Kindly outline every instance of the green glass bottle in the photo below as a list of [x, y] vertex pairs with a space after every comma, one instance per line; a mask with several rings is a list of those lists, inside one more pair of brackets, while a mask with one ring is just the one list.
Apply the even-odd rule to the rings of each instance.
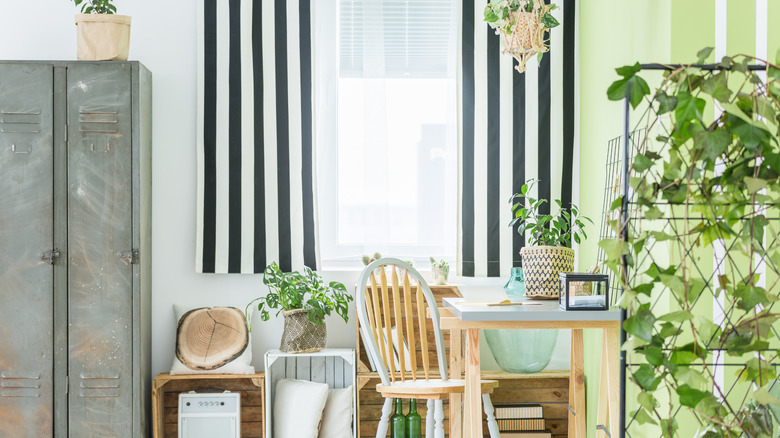
[[396, 406], [395, 413], [391, 416], [390, 420], [391, 430], [391, 438], [406, 438], [406, 420], [403, 411], [402, 399], [396, 399]]
[[422, 430], [421, 426], [422, 422], [421, 415], [417, 412], [416, 399], [411, 399], [409, 412], [406, 417], [406, 438], [422, 438]]

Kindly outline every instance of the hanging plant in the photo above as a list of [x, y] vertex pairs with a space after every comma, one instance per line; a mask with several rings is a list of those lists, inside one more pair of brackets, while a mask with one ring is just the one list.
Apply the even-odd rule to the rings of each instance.
[[[627, 435], [655, 429], [653, 436], [710, 438], [777, 437], [772, 420], [780, 420], [780, 362], [778, 346], [780, 286], [780, 222], [780, 66], [747, 56], [724, 57], [714, 70], [685, 65], [668, 70], [658, 90], [653, 93], [640, 75], [640, 64], [616, 69], [621, 78], [609, 86], [608, 97], [612, 100], [628, 99], [633, 107], [646, 106], [636, 133], [638, 146], [630, 160], [630, 225], [616, 220], [609, 222], [618, 235], [627, 230], [627, 239], [604, 239], [599, 244], [607, 254], [607, 264], [617, 275], [625, 290], [620, 302], [629, 315], [622, 326], [627, 334], [629, 392], [637, 398], [627, 400]], [[713, 49], [701, 50], [697, 64], [703, 64]], [[757, 62], [765, 76], [750, 70], [748, 64]], [[620, 210], [624, 199], [618, 198], [610, 208]], [[722, 317], [713, 317], [713, 309], [720, 309]]]
[[558, 8], [555, 4], [547, 4], [542, 0], [493, 0], [484, 8], [484, 20], [501, 36], [502, 44], [502, 53], [512, 55], [518, 62], [516, 69], [522, 74], [525, 70], [525, 65], [532, 56], [537, 55], [540, 62], [544, 52], [549, 51], [548, 40], [544, 38], [547, 32], [560, 24], [550, 12]]

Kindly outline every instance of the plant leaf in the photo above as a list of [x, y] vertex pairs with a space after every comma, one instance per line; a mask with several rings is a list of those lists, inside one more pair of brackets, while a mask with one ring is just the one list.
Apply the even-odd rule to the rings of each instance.
[[696, 390], [686, 384], [677, 387], [676, 391], [679, 397], [680, 404], [693, 408], [703, 399], [709, 395], [709, 393], [702, 391]]

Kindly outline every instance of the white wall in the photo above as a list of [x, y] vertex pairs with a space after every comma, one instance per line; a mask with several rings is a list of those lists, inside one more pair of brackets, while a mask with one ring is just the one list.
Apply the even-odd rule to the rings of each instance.
[[[260, 275], [202, 275], [194, 272], [195, 232], [195, 210], [196, 63], [197, 13], [194, 0], [116, 0], [120, 13], [132, 16], [130, 59], [142, 61], [153, 73], [154, 90], [153, 181], [153, 331], [152, 362], [154, 374], [168, 370], [173, 356], [175, 331], [172, 303], [197, 306], [229, 305], [243, 308], [251, 299], [266, 294]], [[74, 60], [76, 53], [74, 15], [78, 11], [69, 0], [0, 0], [0, 60]], [[259, 371], [262, 367], [262, 355], [267, 349], [278, 348], [282, 330], [281, 318], [262, 323], [256, 316], [252, 324], [254, 364]], [[355, 328], [353, 320], [346, 324], [335, 316], [328, 321], [328, 347], [355, 347]], [[550, 369], [568, 369], [569, 331], [562, 331]], [[351, 289], [357, 279], [357, 271], [349, 273], [323, 273], [326, 281], [342, 281]], [[482, 346], [485, 369], [497, 368], [483, 340]], [[499, 293], [502, 280], [495, 279], [476, 283], [493, 284]], [[483, 294], [481, 289], [470, 289], [466, 286], [463, 294]], [[467, 279], [455, 279], [460, 282], [475, 284]]]

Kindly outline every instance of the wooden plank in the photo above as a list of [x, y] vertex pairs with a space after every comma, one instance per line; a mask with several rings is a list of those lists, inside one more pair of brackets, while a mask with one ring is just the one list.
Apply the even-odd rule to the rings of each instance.
[[586, 436], [586, 411], [584, 365], [583, 334], [582, 329], [571, 330], [571, 354], [569, 399], [575, 414], [569, 414], [569, 422], [574, 425], [568, 431], [570, 438], [582, 437]]
[[620, 403], [619, 362], [619, 343], [617, 333], [613, 330], [604, 330], [604, 341], [603, 350], [606, 357], [608, 402], [609, 423], [608, 427], [612, 435], [616, 437], [619, 430]]
[[462, 321], [456, 317], [440, 317], [440, 324], [441, 328], [446, 330], [487, 329], [602, 329], [606, 328], [610, 329], [619, 328], [620, 321]]
[[479, 329], [468, 329], [465, 334], [466, 340], [466, 391], [464, 397], [464, 433], [468, 433], [472, 437], [479, 436], [481, 432], [480, 416], [481, 410], [480, 369]]
[[[263, 438], [264, 424], [260, 422], [241, 422], [241, 438]], [[165, 423], [164, 428], [164, 438], [178, 438], [178, 423]]]

